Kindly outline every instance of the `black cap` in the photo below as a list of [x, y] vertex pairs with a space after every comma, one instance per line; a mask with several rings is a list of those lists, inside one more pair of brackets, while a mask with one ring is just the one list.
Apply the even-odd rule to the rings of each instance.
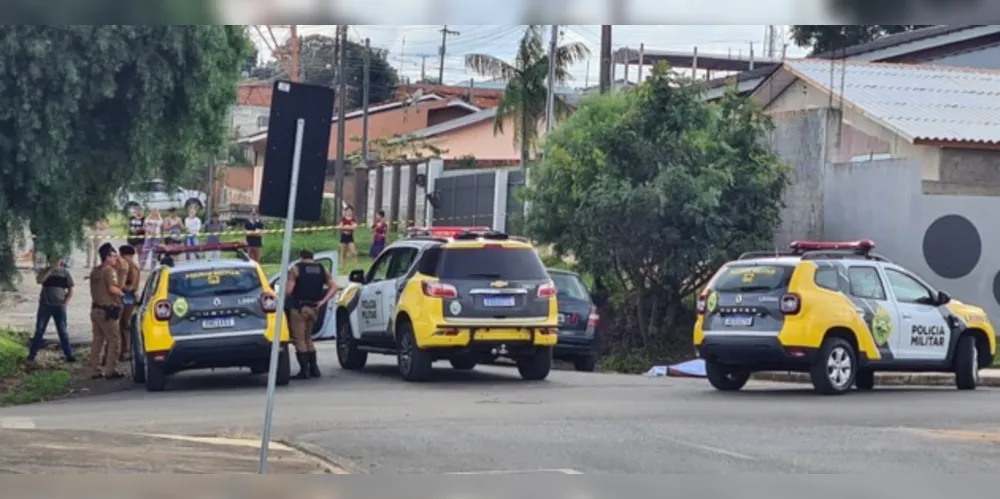
[[299, 253], [300, 259], [313, 259], [314, 255], [312, 251], [306, 250], [301, 250]]

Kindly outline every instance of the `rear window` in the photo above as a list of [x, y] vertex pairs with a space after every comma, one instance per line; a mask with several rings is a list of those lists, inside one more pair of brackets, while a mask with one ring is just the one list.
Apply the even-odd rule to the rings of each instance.
[[571, 274], [551, 273], [550, 275], [557, 289], [557, 298], [574, 300], [587, 301], [591, 300], [589, 294], [584, 286], [577, 276]]
[[540, 259], [533, 249], [529, 248], [469, 248], [465, 249], [447, 248], [443, 250], [440, 259], [438, 276], [442, 279], [493, 279], [516, 280], [548, 280], [548, 274]]
[[168, 292], [175, 295], [191, 298], [217, 295], [240, 294], [250, 293], [261, 290], [262, 284], [256, 269], [249, 268], [241, 269], [218, 269], [212, 270], [183, 272], [170, 275]]
[[787, 287], [794, 268], [790, 266], [768, 265], [754, 265], [732, 265], [722, 269], [712, 285], [712, 289], [719, 292], [764, 292]]

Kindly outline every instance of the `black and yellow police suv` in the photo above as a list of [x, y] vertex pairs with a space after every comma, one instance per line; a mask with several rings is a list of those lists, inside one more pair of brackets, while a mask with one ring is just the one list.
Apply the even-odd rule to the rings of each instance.
[[740, 390], [755, 371], [787, 371], [808, 373], [817, 392], [840, 395], [855, 386], [861, 390], [872, 390], [877, 371], [954, 372], [957, 388], [969, 391], [977, 386], [979, 369], [990, 365], [996, 353], [995, 331], [983, 309], [959, 302], [906, 269], [873, 252], [874, 242], [866, 240], [851, 242], [792, 242], [790, 253], [753, 252], [723, 266], [710, 281], [696, 303], [699, 316], [694, 329], [694, 342], [699, 356], [705, 360], [708, 381], [719, 391]]
[[[162, 246], [155, 249], [161, 263], [147, 278], [132, 321], [132, 366], [135, 383], [144, 383], [148, 391], [163, 391], [169, 375], [185, 370], [248, 367], [255, 373], [267, 373], [270, 363], [270, 353], [275, 331], [277, 296], [270, 287], [260, 266], [247, 258], [244, 252], [245, 243], [222, 243], [196, 246]], [[277, 369], [277, 385], [287, 385], [290, 379], [290, 369], [288, 348], [289, 334], [286, 320], [278, 337], [280, 352]], [[200, 253], [204, 255], [212, 252], [236, 252], [236, 257], [213, 260], [175, 260], [181, 254]]]
[[471, 370], [479, 363], [501, 355], [515, 360], [522, 379], [541, 380], [547, 377], [552, 366], [553, 348], [558, 340], [558, 311], [555, 287], [532, 244], [500, 232], [437, 227], [411, 230], [409, 237], [390, 244], [367, 271], [355, 270], [349, 274], [350, 284], [341, 292], [337, 309], [337, 342], [339, 363], [344, 369], [359, 370], [363, 368], [370, 353], [395, 355], [402, 379], [409, 381], [422, 381], [430, 378], [434, 361], [447, 359], [456, 370]]

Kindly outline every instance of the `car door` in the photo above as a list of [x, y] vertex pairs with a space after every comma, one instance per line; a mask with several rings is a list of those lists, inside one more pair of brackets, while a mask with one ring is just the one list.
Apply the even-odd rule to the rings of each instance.
[[403, 247], [396, 250], [390, 263], [385, 281], [379, 284], [381, 288], [379, 314], [378, 330], [384, 332], [386, 336], [391, 336], [390, 325], [394, 317], [402, 284], [417, 258], [418, 248]]
[[139, 352], [142, 352], [142, 327], [147, 321], [147, 314], [151, 313], [151, 301], [158, 283], [160, 271], [155, 271], [148, 276], [132, 319], [137, 335], [133, 339]]
[[887, 266], [883, 269], [899, 311], [902, 325], [898, 339], [900, 348], [906, 359], [942, 361], [947, 358], [952, 333], [945, 316], [937, 305], [936, 293], [916, 277], [903, 269], [895, 266]]
[[401, 249], [393, 248], [383, 252], [373, 264], [365, 278], [365, 284], [360, 291], [358, 307], [358, 318], [360, 331], [363, 336], [382, 336], [385, 329], [379, 330], [381, 302], [381, 298], [391, 262], [394, 256]]
[[149, 200], [148, 203], [149, 208], [154, 208], [162, 210], [170, 209], [170, 197], [163, 182], [155, 181], [147, 184], [147, 195]]
[[854, 264], [848, 267], [848, 288], [847, 293], [855, 307], [856, 312], [861, 316], [867, 326], [875, 344], [878, 348], [882, 361], [892, 361], [900, 357], [897, 341], [901, 331], [899, 314], [895, 305], [890, 299], [878, 268], [874, 264], [866, 263], [864, 264]]
[[[331, 339], [335, 337], [336, 329], [334, 307], [336, 307], [336, 301], [331, 299], [326, 306], [317, 311], [317, 320], [312, 334], [314, 340]], [[323, 266], [331, 276], [336, 276], [333, 269], [335, 264], [333, 258], [329, 256], [316, 256], [315, 260]], [[324, 295], [329, 292], [329, 288], [324, 284], [323, 291]]]

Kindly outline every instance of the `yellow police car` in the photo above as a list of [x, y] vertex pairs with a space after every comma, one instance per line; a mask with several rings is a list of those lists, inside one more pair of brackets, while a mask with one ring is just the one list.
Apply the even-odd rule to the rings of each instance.
[[751, 252], [723, 266], [707, 285], [697, 302], [698, 319], [694, 329], [694, 343], [699, 356], [705, 361], [707, 378], [716, 389], [725, 391], [740, 390], [755, 371], [788, 371], [808, 373], [816, 391], [826, 394], [843, 394], [853, 387], [866, 391], [873, 388], [875, 371], [954, 372], [957, 388], [965, 390], [976, 388], [979, 369], [991, 365], [996, 354], [996, 333], [983, 309], [954, 300], [947, 293], [938, 290], [913, 273], [874, 253], [871, 240], [848, 242], [794, 242], [790, 253]]
[[410, 236], [388, 246], [368, 271], [356, 270], [350, 273], [350, 283], [342, 292], [337, 305], [337, 342], [339, 363], [344, 369], [361, 370], [371, 353], [396, 356], [399, 373], [406, 381], [422, 381], [430, 378], [434, 361], [448, 360], [454, 369], [469, 370], [500, 355], [515, 360], [521, 376], [527, 380], [544, 380], [551, 371], [553, 348], [558, 341], [558, 310], [555, 287], [531, 243], [488, 229], [438, 228], [412, 230]]
[[[188, 247], [164, 246], [156, 249], [162, 262], [147, 278], [132, 319], [132, 367], [135, 383], [144, 383], [148, 391], [162, 391], [170, 375], [184, 370], [247, 367], [257, 374], [269, 369], [271, 347], [275, 331], [277, 297], [270, 287], [260, 266], [243, 255], [244, 243], [223, 243]], [[277, 370], [277, 385], [287, 385], [290, 379], [290, 369], [288, 347], [289, 333], [285, 322], [279, 335], [280, 349]], [[238, 258], [210, 260], [172, 261], [176, 257], [184, 253], [208, 253], [217, 251], [237, 252]]]

